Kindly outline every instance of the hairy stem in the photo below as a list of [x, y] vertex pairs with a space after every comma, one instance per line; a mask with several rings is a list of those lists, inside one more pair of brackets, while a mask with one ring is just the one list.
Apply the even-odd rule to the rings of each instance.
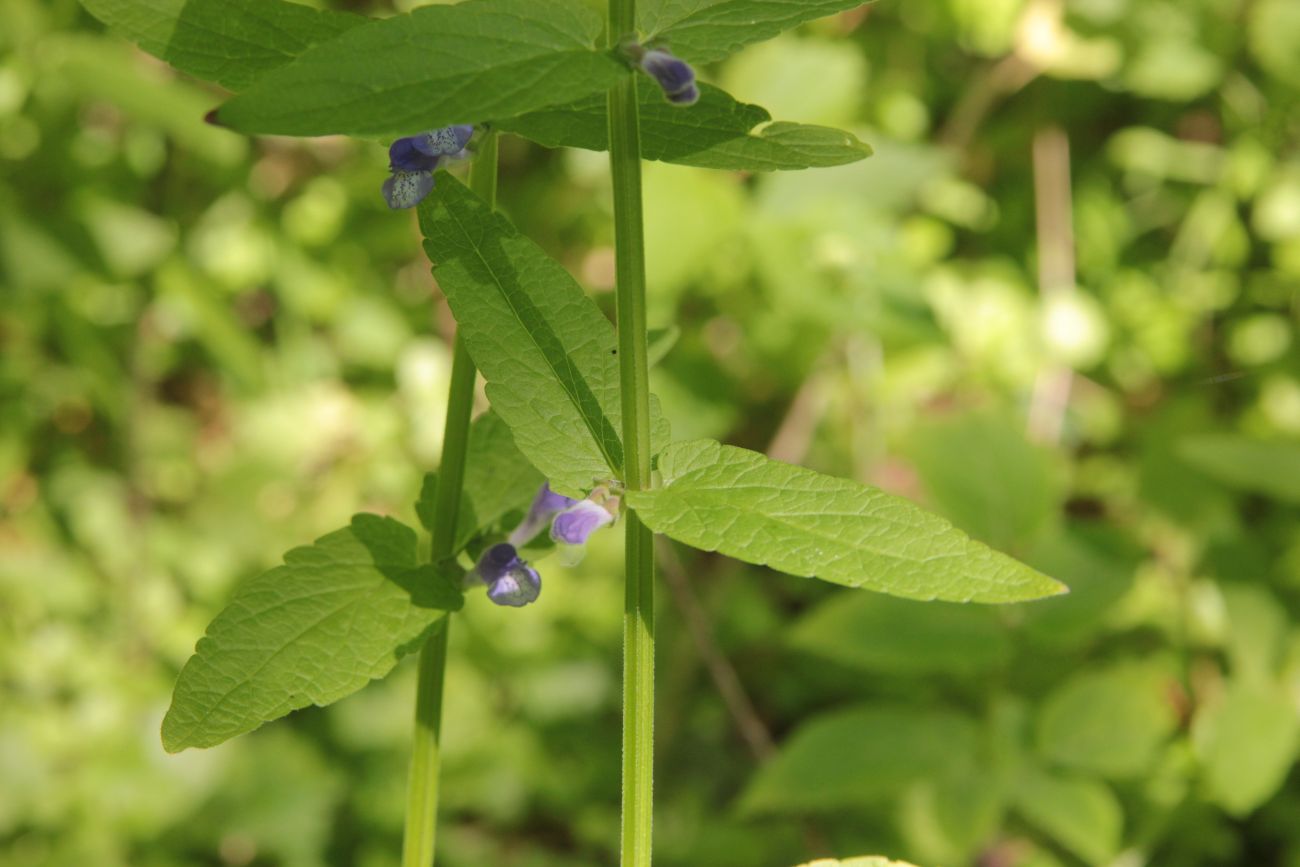
[[[418, 662], [415, 732], [409, 781], [402, 867], [429, 867], [433, 864], [436, 830], [442, 701], [450, 620], [450, 613], [421, 649]], [[475, 366], [458, 332], [455, 343], [442, 455], [437, 481], [431, 551], [432, 562], [437, 563], [453, 555], [457, 519], [461, 499], [476, 376]], [[490, 130], [482, 139], [470, 173], [470, 188], [494, 206], [497, 180], [497, 152], [496, 133]]]
[[[647, 352], [645, 266], [638, 109], [634, 76], [626, 76], [608, 92], [610, 154], [614, 201], [616, 263], [616, 308], [624, 450], [624, 482], [630, 491], [650, 484], [649, 394]], [[654, 636], [654, 558], [652, 533], [629, 511], [626, 529], [626, 580], [624, 628], [623, 746], [621, 860], [623, 867], [647, 867], [651, 864], [653, 800]], [[612, 47], [635, 33], [635, 0], [609, 0], [609, 36]]]

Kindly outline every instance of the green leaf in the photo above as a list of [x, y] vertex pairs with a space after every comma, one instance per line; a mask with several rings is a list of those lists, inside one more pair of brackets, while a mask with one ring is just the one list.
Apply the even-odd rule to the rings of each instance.
[[1234, 682], [1220, 699], [1199, 712], [1193, 724], [1193, 743], [1202, 767], [1203, 779], [1211, 800], [1235, 816], [1244, 816], [1263, 804], [1281, 787], [1289, 772], [1300, 744], [1300, 721], [1293, 698], [1284, 690], [1270, 685]]
[[[936, 508], [969, 533], [988, 544], [1003, 549], [1024, 545], [1056, 514], [1061, 496], [1047, 454], [1027, 440], [1021, 427], [1000, 414], [974, 413], [920, 426], [909, 438], [907, 452]], [[979, 460], [971, 461], [970, 455], [979, 454]]]
[[470, 0], [461, 4], [421, 7], [408, 14], [367, 23], [306, 51], [294, 61], [260, 78], [254, 86], [219, 109], [219, 121], [243, 132], [310, 136], [331, 134], [394, 135], [457, 123], [472, 123], [516, 115], [608, 90], [629, 69], [611, 54], [595, 47], [602, 32], [602, 18], [579, 0]]
[[1300, 440], [1264, 440], [1228, 434], [1205, 434], [1186, 438], [1178, 443], [1177, 454], [1198, 470], [1225, 485], [1244, 492], [1261, 494], [1290, 503], [1300, 504]]
[[[766, 109], [740, 102], [716, 87], [700, 85], [701, 99], [688, 109], [667, 103], [659, 87], [646, 76], [638, 76], [642, 158], [712, 169], [763, 171], [799, 169], [849, 164], [870, 155], [872, 150], [850, 133], [826, 127], [787, 123], [773, 123]], [[550, 147], [575, 147], [604, 152], [609, 146], [604, 94], [597, 94], [576, 102], [537, 111], [499, 122], [499, 127]], [[756, 133], [752, 131], [761, 124], [768, 124]]]
[[1176, 727], [1176, 717], [1169, 696], [1169, 675], [1154, 665], [1134, 663], [1079, 674], [1052, 693], [1041, 708], [1037, 723], [1037, 743], [1040, 754], [1063, 766], [1091, 772], [1113, 778], [1132, 778], [1140, 775], [1150, 768], [1163, 744]]
[[1103, 782], [1091, 779], [1050, 775], [1038, 769], [1027, 769], [1018, 782], [1013, 794], [1015, 808], [1027, 822], [1090, 865], [1107, 865], [1118, 853], [1121, 841], [1123, 818], [1122, 808], [1113, 792]]
[[[623, 458], [616, 338], [613, 327], [566, 270], [454, 178], [442, 172], [434, 191], [419, 208], [420, 222], [435, 275], [464, 334], [470, 353], [487, 381], [487, 393], [494, 409], [511, 428], [518, 448], [558, 491], [570, 496], [584, 496], [597, 482], [620, 477]], [[667, 425], [652, 402], [652, 441], [667, 441]]]
[[1020, 601], [1064, 592], [1063, 585], [975, 541], [944, 520], [901, 498], [860, 484], [769, 459], [758, 453], [704, 439], [672, 444], [658, 458], [663, 487], [627, 493], [627, 502], [653, 530], [694, 546], [797, 575], [916, 599], [991, 602]]
[[977, 672], [997, 667], [1006, 661], [1010, 652], [1008, 636], [991, 610], [949, 603], [927, 603], [872, 594], [839, 594], [832, 596], [796, 623], [788, 640], [792, 647], [836, 662], [878, 672], [901, 675], [940, 672]]
[[638, 27], [647, 43], [656, 40], [665, 41], [674, 54], [693, 63], [703, 64], [722, 59], [750, 43], [771, 38], [802, 23], [862, 5], [862, 0], [693, 0], [643, 0], [638, 11]]
[[236, 91], [249, 87], [263, 74], [284, 65], [310, 48], [367, 21], [364, 17], [347, 13], [317, 10], [300, 4], [273, 0], [82, 0], [82, 5], [114, 33], [139, 45], [142, 49], [190, 75], [215, 82]]
[[833, 810], [872, 804], [896, 795], [901, 787], [915, 781], [950, 773], [977, 750], [976, 726], [966, 717], [952, 712], [916, 708], [871, 706], [823, 715], [800, 727], [769, 762], [761, 767], [742, 798], [743, 809], [755, 813], [782, 813]]
[[1233, 584], [1222, 587], [1227, 623], [1226, 649], [1234, 681], [1262, 683], [1272, 680], [1277, 673], [1289, 624], [1287, 611], [1270, 591], [1263, 587], [1247, 584]]
[[[527, 509], [545, 479], [528, 461], [516, 446], [509, 427], [493, 411], [476, 418], [471, 428], [457, 528], [452, 555], [459, 553], [475, 535], [489, 528], [513, 511]], [[426, 475], [416, 507], [422, 525], [431, 532], [433, 527], [436, 484], [436, 475], [431, 473]]]
[[1078, 524], [1041, 537], [1026, 555], [1027, 562], [1046, 573], [1056, 576], [1070, 587], [1070, 594], [1023, 606], [1022, 631], [1038, 643], [1059, 647], [1079, 644], [1103, 629], [1117, 602], [1132, 586], [1137, 568], [1145, 555], [1144, 550], [1113, 528]]
[[447, 611], [459, 609], [463, 600], [454, 580], [428, 566], [418, 566], [416, 533], [395, 520], [371, 515], [356, 515], [349, 527], [319, 538], [313, 545], [289, 551], [284, 564], [243, 584], [211, 624], [182, 671], [162, 727], [162, 742], [169, 752], [214, 745], [309, 704], [326, 705], [387, 674], [401, 656], [416, 646]]

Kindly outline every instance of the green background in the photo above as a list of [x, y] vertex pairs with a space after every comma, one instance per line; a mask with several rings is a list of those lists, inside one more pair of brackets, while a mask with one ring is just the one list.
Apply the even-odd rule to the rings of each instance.
[[[874, 146], [875, 157], [843, 168], [752, 177], [651, 163], [645, 167], [651, 322], [682, 333], [653, 376], [678, 439], [709, 436], [910, 496], [1073, 587], [1068, 599], [997, 608], [911, 603], [792, 578], [681, 549], [662, 558], [656, 852], [661, 865], [784, 867], [816, 855], [880, 852], [926, 865], [1300, 865], [1300, 777], [1295, 773], [1300, 673], [1300, 6], [1289, 0], [884, 0], [748, 49], [700, 75], [783, 120], [846, 127]], [[389, 213], [379, 193], [387, 158], [379, 145], [339, 139], [251, 141], [201, 123], [221, 96], [112, 37], [70, 0], [0, 1], [0, 865], [396, 865], [414, 688], [412, 664], [327, 710], [311, 709], [211, 750], [165, 756], [157, 733], [175, 675], [235, 585], [365, 509], [416, 523], [412, 503], [439, 453], [452, 321], [427, 269], [412, 213]], [[545, 559], [542, 600], [521, 612], [470, 600], [453, 633], [440, 864], [533, 867], [614, 863], [619, 777], [620, 533], [607, 532], [573, 568]], [[546, 149], [504, 137], [501, 207], [610, 309], [613, 260], [606, 156]], [[1075, 253], [1065, 279], [1040, 276], [1041, 244]], [[335, 6], [382, 16], [417, 5], [356, 2]], [[1069, 159], [1069, 197], [1050, 178]], [[1074, 243], [1051, 217], [1071, 213]]]

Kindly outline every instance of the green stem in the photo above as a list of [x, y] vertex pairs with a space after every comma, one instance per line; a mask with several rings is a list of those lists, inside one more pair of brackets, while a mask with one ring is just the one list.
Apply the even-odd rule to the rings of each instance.
[[[418, 659], [415, 731], [409, 782], [402, 867], [429, 867], [433, 864], [436, 833], [442, 704], [450, 620], [450, 613], [443, 618], [440, 628], [425, 642]], [[476, 377], [476, 368], [458, 331], [455, 341], [442, 454], [437, 481], [431, 551], [432, 562], [437, 563], [454, 554], [456, 527], [463, 484]], [[490, 130], [481, 140], [470, 174], [470, 188], [494, 206], [497, 180], [497, 134]]]
[[[650, 485], [649, 387], [648, 383], [645, 266], [638, 109], [635, 76], [626, 75], [608, 94], [609, 141], [614, 200], [616, 267], [616, 307], [624, 452], [624, 483], [629, 490], [639, 490]], [[632, 511], [627, 513], [626, 537], [626, 580], [624, 626], [623, 756], [621, 857], [623, 867], [649, 867], [651, 862], [653, 798], [654, 643], [654, 575], [653, 536]], [[609, 36], [612, 47], [635, 34], [635, 0], [609, 0]]]

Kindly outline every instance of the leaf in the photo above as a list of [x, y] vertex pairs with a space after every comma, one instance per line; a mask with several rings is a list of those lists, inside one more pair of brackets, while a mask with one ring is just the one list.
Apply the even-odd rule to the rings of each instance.
[[1294, 702], [1286, 690], [1263, 684], [1233, 682], [1220, 700], [1201, 709], [1193, 724], [1193, 743], [1202, 767], [1203, 778], [1210, 799], [1234, 816], [1244, 816], [1266, 802], [1283, 784], [1295, 759], [1300, 740], [1300, 722]]
[[[717, 87], [700, 84], [701, 98], [695, 105], [685, 108], [667, 103], [657, 85], [646, 76], [638, 76], [642, 158], [712, 169], [762, 171], [798, 169], [849, 164], [870, 155], [872, 149], [847, 132], [826, 127], [787, 123], [770, 123], [754, 134], [754, 128], [771, 120], [767, 111], [759, 106], [741, 103]], [[609, 144], [604, 94], [596, 94], [582, 100], [529, 113], [499, 122], [499, 127], [549, 147], [575, 147], [604, 152]]]
[[677, 343], [681, 335], [681, 329], [676, 325], [671, 325], [665, 328], [657, 329], [650, 329], [647, 334], [647, 365], [652, 368], [657, 366], [667, 355]]
[[261, 75], [284, 65], [308, 49], [367, 21], [364, 17], [347, 13], [318, 10], [296, 3], [273, 0], [82, 0], [82, 5], [114, 33], [139, 45], [142, 49], [189, 75], [217, 82], [236, 92], [252, 85]]
[[742, 797], [742, 808], [751, 813], [791, 813], [859, 807], [889, 798], [910, 782], [949, 773], [976, 750], [976, 727], [966, 716], [946, 711], [914, 708], [873, 706], [824, 714], [801, 726], [759, 770]]
[[[492, 526], [513, 511], [527, 509], [545, 479], [528, 461], [516, 446], [509, 427], [492, 411], [478, 417], [471, 427], [457, 528], [452, 555], [459, 553], [475, 535]], [[431, 532], [434, 520], [436, 483], [436, 475], [426, 474], [416, 509], [422, 525]]]
[[1269, 681], [1275, 676], [1280, 663], [1289, 623], [1288, 614], [1273, 594], [1264, 587], [1247, 584], [1231, 584], [1221, 587], [1227, 620], [1226, 649], [1234, 681], [1261, 683]]
[[1015, 807], [1026, 821], [1087, 863], [1093, 865], [1107, 865], [1118, 853], [1121, 841], [1123, 818], [1122, 808], [1113, 792], [1101, 781], [1077, 777], [1054, 776], [1037, 769], [1028, 769], [1022, 776], [1013, 793]]
[[627, 493], [627, 502], [653, 530], [694, 546], [794, 574], [916, 599], [991, 602], [1019, 601], [1064, 592], [1063, 585], [969, 538], [946, 521], [904, 499], [864, 485], [771, 460], [758, 453], [704, 439], [670, 445], [658, 458], [663, 487]]
[[657, 40], [666, 42], [674, 54], [693, 63], [703, 64], [722, 59], [750, 43], [771, 38], [802, 23], [862, 5], [862, 0], [711, 0], [642, 0], [638, 13], [638, 27], [647, 43]]
[[[1027, 441], [1022, 428], [997, 413], [975, 413], [922, 425], [909, 437], [908, 454], [936, 508], [973, 536], [1003, 550], [1026, 544], [1056, 514], [1061, 499], [1046, 452]], [[979, 460], [971, 461], [970, 455], [979, 454]]]
[[1244, 492], [1261, 494], [1289, 503], [1300, 504], [1300, 441], [1284, 440], [1266, 440], [1228, 434], [1205, 434], [1185, 438], [1178, 443], [1177, 454], [1198, 470], [1225, 485]]
[[1061, 686], [1048, 697], [1040, 711], [1037, 723], [1037, 743], [1040, 754], [1065, 767], [1088, 771], [1112, 778], [1133, 778], [1147, 771], [1176, 725], [1174, 709], [1168, 696], [1168, 676], [1154, 665], [1133, 663], [1079, 674]]
[[414, 648], [447, 611], [460, 609], [463, 599], [454, 581], [417, 562], [416, 533], [393, 519], [358, 514], [349, 526], [287, 553], [284, 564], [243, 584], [211, 624], [182, 671], [162, 727], [163, 746], [170, 752], [214, 745], [309, 704], [326, 705], [387, 674], [402, 655]]
[[1115, 604], [1132, 586], [1137, 568], [1146, 552], [1119, 532], [1106, 526], [1079, 525], [1064, 528], [1040, 538], [1026, 556], [1028, 562], [1048, 574], [1056, 576], [1070, 587], [1070, 594], [1024, 606], [1022, 628], [1025, 634], [1040, 644], [1062, 647], [1080, 643], [1105, 627], [1107, 617], [1113, 613]]
[[[435, 264], [434, 273], [463, 332], [471, 355], [487, 381], [487, 394], [495, 411], [511, 428], [518, 448], [561, 494], [583, 496], [596, 482], [620, 477], [623, 459], [616, 340], [613, 327], [566, 270], [450, 175], [442, 173], [435, 190], [420, 207], [419, 216], [427, 253]], [[652, 442], [666, 442], [669, 432], [654, 402], [652, 406]]]
[[326, 43], [312, 47], [294, 61], [260, 78], [255, 85], [218, 110], [219, 121], [242, 132], [309, 136], [330, 134], [395, 135], [458, 123], [471, 123], [508, 117], [605, 91], [629, 70], [610, 53], [595, 47], [602, 32], [602, 18], [579, 0], [470, 0], [461, 4], [429, 6], [354, 28]]
[[798, 621], [791, 631], [789, 642], [792, 647], [836, 662], [878, 672], [903, 675], [939, 672], [977, 672], [997, 667], [1006, 661], [1010, 652], [1008, 636], [990, 610], [948, 603], [927, 603], [872, 594], [835, 594]]

